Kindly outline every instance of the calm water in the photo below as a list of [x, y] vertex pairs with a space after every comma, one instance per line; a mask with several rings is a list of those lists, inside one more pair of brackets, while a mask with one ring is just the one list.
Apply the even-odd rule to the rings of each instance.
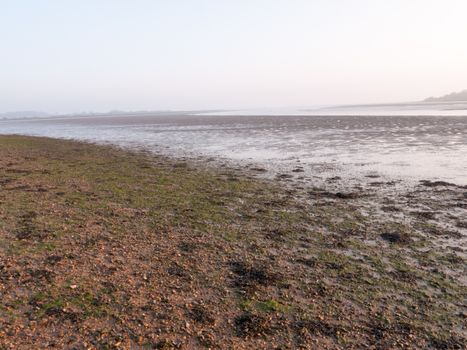
[[376, 173], [384, 177], [418, 181], [422, 179], [438, 179], [467, 185], [467, 116], [457, 115], [434, 116], [394, 115], [341, 116], [337, 115], [287, 115], [254, 116], [240, 115], [187, 115], [171, 114], [69, 118], [55, 118], [31, 120], [0, 120], [0, 133], [36, 135], [94, 141], [102, 143], [111, 143], [127, 147], [142, 148], [171, 155], [222, 159], [244, 165], [257, 164], [271, 170], [270, 173], [290, 171], [298, 166], [302, 167], [306, 176], [324, 179], [330, 176], [337, 176], [357, 180]]

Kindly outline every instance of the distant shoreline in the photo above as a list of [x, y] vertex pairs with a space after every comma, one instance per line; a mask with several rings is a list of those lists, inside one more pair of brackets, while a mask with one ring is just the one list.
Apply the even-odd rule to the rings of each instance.
[[[327, 114], [334, 115], [340, 111], [348, 109], [353, 110], [363, 109], [363, 116], [366, 108], [369, 114], [372, 109], [385, 107], [385, 108], [418, 107], [446, 107], [438, 111], [442, 117], [443, 111], [462, 111], [467, 110], [467, 100], [445, 100], [432, 98], [421, 101], [385, 103], [339, 104], [314, 107], [290, 107], [258, 108], [214, 109], [192, 110], [165, 110], [143, 111], [116, 111], [89, 113], [77, 113], [53, 114], [33, 111], [29, 112], [18, 112], [0, 113], [0, 121], [5, 120], [54, 119], [65, 119], [103, 117], [131, 117], [158, 116], [203, 115], [249, 115], [260, 115], [265, 116], [282, 115], [294, 115], [299, 116], [301, 111], [303, 116], [310, 115], [318, 116]], [[341, 116], [351, 115], [355, 115], [347, 111]], [[288, 111], [293, 111], [293, 114], [287, 114]], [[429, 117], [435, 114], [428, 114]], [[422, 114], [415, 116], [424, 116]]]

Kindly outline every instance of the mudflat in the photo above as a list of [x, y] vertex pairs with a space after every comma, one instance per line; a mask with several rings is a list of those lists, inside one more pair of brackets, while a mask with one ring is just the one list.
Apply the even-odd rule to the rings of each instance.
[[151, 154], [71, 141], [19, 136], [0, 136], [0, 349], [66, 348], [75, 349], [173, 349], [215, 348], [222, 349], [276, 349], [405, 348], [462, 349], [466, 347], [466, 271], [465, 244], [467, 188], [445, 182], [426, 181], [403, 196], [404, 205], [386, 190], [392, 185], [373, 179], [370, 189], [306, 188], [288, 184], [287, 179], [269, 180], [254, 179], [249, 171], [210, 167]]
[[209, 158], [232, 165], [262, 167], [266, 169], [265, 176], [272, 177], [279, 172], [291, 172], [299, 162], [304, 173], [294, 175], [295, 180], [304, 183], [324, 181], [329, 177], [341, 176], [347, 185], [368, 183], [366, 175], [377, 174], [390, 180], [399, 180], [417, 182], [422, 179], [445, 181], [467, 186], [467, 160], [467, 120], [466, 116], [421, 115], [417, 116], [399, 115], [383, 115], [377, 116], [353, 114], [348, 115], [200, 115], [161, 112], [135, 115], [71, 116], [17, 120], [0, 120], [0, 133], [64, 138], [116, 145], [133, 149], [142, 149], [177, 158], [200, 158], [204, 161]]

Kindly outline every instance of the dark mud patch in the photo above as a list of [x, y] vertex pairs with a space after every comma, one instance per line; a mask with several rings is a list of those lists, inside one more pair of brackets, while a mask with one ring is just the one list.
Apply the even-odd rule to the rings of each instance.
[[451, 206], [457, 208], [467, 209], [467, 203], [459, 202], [458, 202], [453, 205]]
[[348, 332], [347, 328], [343, 326], [339, 325], [335, 325], [322, 320], [316, 319], [311, 320], [302, 320], [296, 323], [296, 327], [300, 334], [306, 333], [314, 335], [320, 335], [336, 339], [340, 336]]
[[235, 274], [233, 285], [237, 288], [246, 293], [251, 293], [257, 290], [258, 286], [274, 286], [278, 284], [281, 280], [281, 276], [271, 271], [270, 267], [262, 264], [254, 265], [250, 265], [246, 263], [237, 261], [230, 264], [231, 271]]
[[32, 170], [22, 169], [6, 169], [7, 174], [8, 173], [15, 174], [30, 174], [34, 172]]
[[300, 258], [296, 260], [296, 262], [311, 268], [314, 268], [319, 266], [319, 263], [317, 259], [315, 258]]
[[402, 209], [395, 206], [385, 206], [381, 207], [381, 210], [385, 212], [401, 212], [402, 210]]
[[251, 313], [247, 312], [235, 318], [234, 322], [237, 336], [242, 337], [246, 337], [263, 335], [269, 332], [271, 323], [270, 318], [265, 315]]
[[411, 325], [407, 323], [386, 323], [378, 320], [373, 323], [369, 325], [369, 330], [378, 345], [379, 344], [383, 348], [387, 348], [386, 346], [390, 345], [385, 343], [391, 341], [395, 338], [403, 339], [407, 339], [414, 336], [416, 334], [415, 331]]
[[409, 213], [418, 218], [429, 220], [434, 220], [436, 219], [436, 215], [440, 213], [433, 211], [413, 211]]
[[279, 174], [275, 177], [278, 179], [292, 179], [293, 177], [293, 175], [289, 174]]
[[267, 172], [267, 169], [259, 167], [252, 167], [254, 168], [250, 168], [250, 170], [261, 173], [263, 173]]
[[382, 186], [386, 184], [385, 182], [375, 181], [374, 182], [370, 182], [369, 185], [369, 186], [374, 187], [378, 187]]
[[34, 221], [38, 215], [35, 212], [29, 211], [20, 216], [18, 220], [18, 226], [14, 233], [18, 240], [42, 240], [47, 237], [48, 233], [44, 230], [38, 228]]
[[396, 270], [398, 271], [393, 271], [389, 273], [389, 274], [397, 280], [407, 283], [415, 283], [417, 280], [417, 275], [411, 272], [412, 271], [400, 270]]
[[462, 350], [467, 348], [467, 344], [465, 340], [453, 335], [453, 336], [446, 338], [442, 338], [432, 337], [431, 342], [431, 344], [434, 349], [445, 350]]
[[45, 281], [49, 283], [52, 281], [55, 274], [52, 271], [44, 269], [30, 269], [29, 268], [28, 273], [30, 277], [28, 281], [36, 282], [41, 281]]
[[341, 199], [354, 199], [362, 197], [363, 195], [358, 193], [350, 192], [348, 193], [338, 192], [334, 194], [335, 197]]
[[459, 239], [463, 237], [461, 233], [459, 231], [446, 229], [438, 226], [432, 225], [431, 225], [424, 228], [424, 232], [434, 236], [440, 237], [449, 238]]
[[199, 246], [195, 243], [189, 242], [181, 242], [178, 246], [178, 247], [182, 252], [189, 253], [193, 253], [198, 247]]
[[408, 244], [412, 242], [412, 240], [407, 233], [391, 232], [381, 233], [381, 238], [384, 240], [393, 244]]
[[202, 305], [196, 305], [192, 306], [188, 313], [191, 319], [192, 319], [196, 322], [202, 324], [212, 324], [216, 321], [215, 320], [212, 314], [208, 309], [208, 308]]
[[178, 163], [173, 164], [173, 168], [186, 168], [188, 167], [188, 163], [182, 162]]
[[356, 192], [339, 192], [319, 191], [309, 191], [308, 193], [312, 198], [319, 199], [323, 198], [326, 199], [340, 199], [344, 200], [353, 199], [357, 199], [365, 196], [365, 194]]
[[14, 181], [14, 179], [10, 178], [1, 178], [0, 181], [0, 185], [6, 185]]
[[325, 180], [328, 182], [334, 182], [338, 181], [342, 179], [340, 176], [336, 176], [328, 178]]
[[49, 265], [55, 265], [61, 261], [63, 260], [63, 256], [59, 255], [51, 255], [45, 258], [45, 263]]
[[177, 277], [184, 280], [191, 280], [191, 276], [188, 272], [186, 268], [175, 262], [171, 264], [167, 270], [167, 273], [171, 276]]
[[467, 186], [460, 186], [456, 184], [447, 182], [445, 181], [434, 181], [426, 180], [422, 180], [420, 181], [421, 185], [422, 185], [426, 187], [453, 187], [457, 188], [466, 189], [467, 187]]

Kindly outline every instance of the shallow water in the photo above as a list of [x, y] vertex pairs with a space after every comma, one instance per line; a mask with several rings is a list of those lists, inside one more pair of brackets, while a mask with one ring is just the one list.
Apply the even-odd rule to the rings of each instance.
[[227, 115], [222, 116], [178, 114], [169, 114], [86, 117], [71, 117], [25, 120], [0, 120], [0, 133], [35, 135], [76, 139], [115, 144], [127, 147], [142, 148], [171, 155], [195, 157], [211, 157], [228, 160], [245, 165], [249, 163], [259, 165], [277, 173], [291, 171], [299, 166], [303, 168], [303, 174], [297, 172], [296, 176], [306, 176], [324, 179], [333, 176], [357, 180], [369, 175], [380, 175], [387, 178], [417, 181], [422, 179], [441, 180], [467, 185], [467, 116], [388, 116], [290, 115], [286, 116], [276, 115], [265, 116]]

